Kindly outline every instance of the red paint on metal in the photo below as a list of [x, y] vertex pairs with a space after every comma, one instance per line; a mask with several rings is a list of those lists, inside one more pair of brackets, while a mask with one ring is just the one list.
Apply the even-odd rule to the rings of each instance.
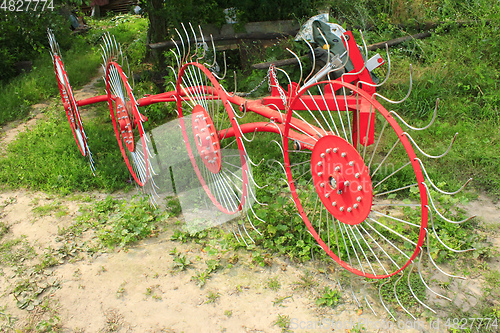
[[192, 119], [193, 133], [195, 140], [195, 144], [198, 151], [203, 162], [209, 171], [215, 174], [219, 172], [221, 168], [221, 155], [219, 139], [213, 122], [206, 110], [200, 105], [195, 105], [192, 111]]
[[325, 136], [318, 140], [312, 151], [311, 160], [311, 167], [313, 183], [317, 193], [325, 208], [336, 218], [343, 223], [353, 225], [362, 223], [367, 217], [370, 212], [373, 196], [371, 181], [369, 171], [362, 158], [354, 147], [344, 139], [337, 136], [330, 135]]

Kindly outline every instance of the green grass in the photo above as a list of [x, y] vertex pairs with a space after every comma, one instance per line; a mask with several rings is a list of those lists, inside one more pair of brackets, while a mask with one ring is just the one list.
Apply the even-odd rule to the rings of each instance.
[[[100, 45], [103, 34], [108, 31], [115, 36], [118, 42], [123, 44], [124, 53], [135, 60], [131, 62], [133, 70], [138, 68], [145, 51], [145, 39], [147, 27], [147, 21], [143, 18], [131, 15], [121, 15], [110, 19], [92, 20], [88, 23], [93, 27], [86, 36], [72, 35], [71, 42], [71, 50], [61, 50], [63, 62], [71, 85], [74, 91], [89, 82], [91, 78], [96, 76], [98, 68], [102, 62]], [[10, 121], [22, 119], [28, 116], [30, 112], [30, 106], [53, 97], [60, 99], [54, 68], [48, 49], [33, 61], [33, 70], [27, 74], [20, 75], [6, 84], [0, 84], [0, 125]]]
[[[60, 97], [53, 65], [48, 49], [40, 58], [34, 60], [34, 67], [32, 71], [15, 78], [7, 84], [0, 86], [0, 104], [2, 107], [0, 110], [0, 126], [10, 121], [22, 119], [29, 115], [31, 106], [53, 97], [60, 99]], [[74, 90], [78, 89], [96, 75], [101, 59], [96, 47], [87, 44], [83, 41], [78, 41], [72, 49], [63, 53], [62, 55], [65, 67], [71, 85]]]
[[9, 226], [2, 221], [0, 221], [0, 239], [9, 232]]
[[22, 264], [23, 261], [33, 258], [35, 255], [35, 251], [33, 247], [23, 238], [16, 238], [0, 243], [0, 257], [2, 264], [13, 266], [23, 265]]
[[[44, 121], [39, 121], [32, 130], [20, 133], [17, 140], [10, 144], [5, 155], [0, 161], [0, 182], [7, 186], [17, 188], [21, 186], [36, 190], [65, 194], [69, 194], [75, 191], [89, 191], [95, 189], [111, 191], [130, 188], [130, 184], [126, 182], [128, 178], [127, 170], [116, 142], [111, 121], [105, 117], [93, 118], [85, 124], [86, 132], [89, 137], [89, 145], [94, 157], [97, 169], [96, 176], [93, 176], [88, 160], [80, 154], [75, 142], [64, 112], [60, 107], [55, 107], [48, 110], [45, 115]], [[99, 139], [92, 140], [93, 136]]]
[[149, 204], [145, 198], [134, 197], [132, 200], [117, 200], [110, 196], [105, 199], [97, 202], [83, 211], [81, 216], [78, 217], [76, 224], [64, 232], [72, 232], [77, 235], [89, 228], [93, 228], [96, 232], [100, 241], [104, 246], [111, 247], [124, 247], [145, 238], [156, 236], [165, 217], [163, 213], [155, 209]]

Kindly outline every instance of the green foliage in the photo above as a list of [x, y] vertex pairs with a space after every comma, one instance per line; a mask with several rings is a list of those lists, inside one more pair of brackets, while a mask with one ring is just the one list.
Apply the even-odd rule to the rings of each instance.
[[0, 221], [0, 239], [6, 234], [9, 232], [9, 226], [2, 221]]
[[54, 108], [45, 113], [44, 121], [38, 121], [33, 129], [20, 133], [17, 140], [10, 144], [5, 155], [0, 161], [0, 182], [11, 187], [27, 187], [36, 190], [66, 194], [76, 191], [88, 191], [94, 189], [102, 189], [110, 191], [129, 188], [131, 186], [125, 181], [129, 176], [116, 142], [112, 125], [109, 119], [94, 118], [86, 122], [86, 134], [97, 133], [96, 140], [89, 139], [89, 145], [94, 152], [93, 156], [97, 167], [96, 176], [93, 176], [87, 159], [82, 157], [78, 149], [68, 124], [66, 114], [59, 108]]
[[149, 204], [146, 198], [142, 197], [134, 197], [130, 200], [122, 199], [115, 199], [109, 196], [106, 199], [98, 201], [83, 211], [81, 216], [77, 217], [77, 225], [74, 226], [72, 232], [77, 234], [82, 232], [84, 228], [91, 228], [95, 229], [98, 236], [104, 246], [113, 247], [118, 246], [123, 247], [145, 238], [156, 236], [159, 230], [160, 224], [164, 219], [164, 215]]
[[410, 276], [409, 282], [411, 286], [411, 290], [409, 289], [408, 282], [408, 270], [401, 276], [400, 274], [397, 279], [402, 278], [396, 286], [396, 290], [394, 291], [394, 283], [384, 283], [388, 280], [377, 280], [376, 286], [380, 288], [380, 284], [384, 284], [380, 290], [382, 296], [385, 302], [389, 305], [388, 308], [397, 308], [400, 306], [394, 296], [396, 294], [401, 304], [405, 304], [405, 306], [410, 312], [415, 313], [412, 309], [415, 309], [420, 306], [418, 302], [410, 291], [412, 290], [416, 297], [422, 301], [426, 299], [426, 288], [418, 274], [414, 272]]
[[266, 282], [267, 288], [268, 288], [273, 291], [278, 291], [281, 287], [281, 283], [276, 276], [275, 277], [268, 279], [267, 284]]
[[[52, 10], [41, 11], [42, 6], [41, 4], [38, 10], [8, 11], [1, 10], [0, 16], [0, 83], [6, 82], [17, 74], [15, 70], [15, 63], [19, 61], [29, 61], [47, 52], [48, 45], [47, 34], [47, 27], [55, 30], [57, 34], [69, 28], [69, 23], [58, 12], [60, 7], [58, 6]], [[64, 49], [68, 44], [68, 32], [61, 40]], [[23, 9], [28, 4], [24, 3]], [[17, 4], [16, 8], [20, 7]]]
[[191, 265], [191, 261], [184, 255], [178, 254], [178, 253], [174, 255], [173, 264], [173, 266], [172, 266], [175, 271], [182, 271], [186, 269]]
[[8, 265], [12, 266], [16, 266], [26, 260], [34, 257], [36, 253], [33, 247], [23, 238], [18, 238], [10, 240], [0, 243], [0, 258], [2, 263]]
[[157, 223], [162, 219], [161, 213], [150, 205], [145, 198], [136, 198], [132, 200], [124, 200], [118, 203], [115, 213], [108, 218], [106, 222], [106, 226], [99, 231], [99, 237], [102, 242], [109, 247], [118, 246], [124, 246], [145, 238], [155, 236], [158, 231], [158, 227]]
[[289, 327], [290, 327], [291, 319], [289, 315], [284, 315], [278, 314], [277, 318], [274, 322], [274, 325], [279, 327], [280, 328], [282, 333], [289, 332], [290, 332]]
[[211, 291], [210, 290], [207, 296], [206, 295], [207, 299], [205, 302], [206, 303], [212, 303], [216, 302], [216, 300], [220, 297], [220, 293]]
[[324, 287], [323, 293], [316, 301], [317, 306], [335, 307], [341, 300], [341, 295], [340, 291], [331, 288], [327, 286]]
[[223, 1], [218, 1], [221, 8], [233, 8], [235, 12], [237, 21], [241, 23], [251, 22], [268, 21], [294, 19], [300, 19], [307, 18], [315, 14], [315, 10], [321, 1], [314, 0], [279, 0], [275, 1], [263, 0], [225, 0]]

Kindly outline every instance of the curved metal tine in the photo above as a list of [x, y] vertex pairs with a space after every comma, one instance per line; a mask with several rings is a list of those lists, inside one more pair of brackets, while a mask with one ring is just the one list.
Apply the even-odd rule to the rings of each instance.
[[52, 30], [49, 28], [47, 28], [49, 42], [51, 49], [52, 53], [56, 54], [62, 59], [60, 52], [59, 46], [56, 40]]
[[[341, 78], [342, 82], [346, 82], [344, 80], [344, 76], [353, 75], [358, 75], [365, 70], [366, 66], [366, 62], [365, 60], [363, 66], [358, 72], [354, 73], [347, 73], [343, 74]], [[359, 33], [360, 32], [364, 46], [366, 51], [365, 53], [365, 57], [366, 59], [367, 52], [367, 48], [365, 40], [361, 31], [360, 29]]]
[[409, 272], [407, 278], [408, 286], [412, 295], [421, 305], [428, 309], [435, 314], [437, 314], [437, 312], [419, 299], [414, 292], [411, 286], [410, 277], [414, 267], [414, 262], [412, 259], [412, 264]]
[[109, 32], [103, 36], [105, 36], [105, 41], [107, 48], [107, 60], [108, 62], [113, 60], [114, 52], [113, 54], [114, 49], [113, 48], [113, 42], [110, 34]]
[[433, 209], [438, 215], [441, 218], [447, 222], [455, 224], [460, 224], [468, 221], [475, 217], [475, 215], [469, 217], [463, 220], [459, 221], [454, 221], [449, 219], [445, 217], [439, 212], [434, 204], [433, 200], [426, 183], [422, 181], [422, 185], [424, 185], [427, 191], [429, 200]]
[[190, 57], [190, 61], [193, 62], [193, 58], [197, 55], [198, 51], [198, 47], [197, 45], [198, 43], [196, 34], [193, 27], [192, 26], [191, 22], [188, 23], [194, 38], [194, 47], [195, 51], [194, 54]]
[[177, 53], [172, 49], [170, 50], [174, 55], [176, 59], [177, 67], [179, 68], [181, 67], [180, 63], [180, 59], [181, 55], [180, 50], [176, 41], [172, 38], [171, 39], [171, 40], [174, 44], [175, 48], [176, 46]]
[[[246, 115], [247, 111], [247, 102], [245, 99], [245, 103], [244, 103], [239, 107], [243, 106], [243, 112], [241, 116], [238, 115], [236, 109], [234, 109], [234, 115], [239, 119], [241, 119]], [[254, 135], [255, 137], [255, 134]]]
[[396, 112], [392, 110], [389, 113], [397, 117], [404, 125], [413, 130], [417, 131], [424, 130], [430, 127], [434, 122], [436, 118], [439, 102], [439, 98], [437, 98], [436, 103], [436, 105], [434, 109], [433, 116], [429, 124], [424, 127], [418, 128], [414, 127], [410, 125]]
[[236, 71], [233, 71], [234, 77], [233, 75], [234, 79], [234, 86], [235, 86], [233, 94], [230, 96], [232, 97], [236, 96], [237, 92], [237, 76]]
[[311, 70], [309, 74], [304, 81], [304, 82], [308, 82], [309, 78], [313, 75], [315, 69], [316, 63], [316, 57], [314, 53], [314, 50], [311, 44], [304, 38], [301, 39], [308, 45], [308, 46], [311, 52], [313, 60], [313, 62]]
[[388, 98], [380, 94], [376, 93], [375, 92], [372, 96], [373, 99], [377, 96], [390, 103], [395, 104], [399, 104], [403, 102], [410, 96], [412, 89], [413, 82], [412, 77], [413, 69], [412, 71], [412, 66], [410, 63], [410, 73], [409, 88], [407, 93], [405, 97], [402, 99], [398, 101], [395, 101]]
[[362, 307], [356, 296], [352, 287], [352, 284], [350, 280], [350, 286], [352, 295], [358, 306], [358, 308], [362, 308]]
[[441, 298], [443, 298], [451, 302], [453, 301], [449, 298], [443, 295], [438, 293], [431, 289], [425, 281], [421, 273], [420, 265], [422, 260], [423, 250], [421, 246], [420, 248], [420, 256], [419, 261], [417, 266], [418, 268], [418, 272], [421, 280], [426, 288], [437, 296]]
[[184, 40], [181, 35], [177, 28], [174, 29], [179, 37], [179, 38], [181, 42], [183, 51], [182, 54], [181, 64], [184, 64], [186, 55], [186, 50], [184, 42]]
[[233, 233], [233, 234], [238, 242], [239, 243], [241, 244], [240, 240], [239, 239], [239, 238], [234, 230], [234, 224], [237, 222], [233, 222], [233, 225], [231, 226], [231, 230]]
[[247, 242], [245, 241], [244, 237], [241, 232], [241, 230], [239, 226], [239, 224], [240, 223], [236, 222], [237, 228], [240, 235], [240, 236], [247, 247], [249, 246]]
[[396, 300], [401, 308], [408, 314], [412, 317], [412, 319], [416, 321], [416, 319], [401, 303], [397, 295], [396, 289], [397, 285], [397, 283], [401, 280], [404, 275], [401, 271], [400, 277], [396, 280], [396, 281], [394, 284], [394, 293]]
[[[130, 69], [128, 58], [126, 56], [126, 61], [129, 74], [131, 76], [132, 80], [132, 85], [131, 90], [133, 91], [135, 88], [135, 79], [133, 73]], [[135, 95], [134, 98], [135, 100]], [[137, 105], [137, 100], [136, 103]]]
[[[253, 242], [251, 243], [255, 243], [254, 239], [251, 237], [246, 228], [245, 225], [244, 217], [241, 218], [242, 223], [241, 223], [246, 234], [250, 239]], [[246, 200], [246, 197], [245, 198]]]
[[386, 50], [386, 54], [388, 62], [388, 69], [385, 77], [383, 81], [382, 82], [377, 84], [359, 80], [358, 82], [360, 84], [366, 85], [370, 86], [375, 87], [380, 87], [384, 85], [388, 80], [390, 76], [391, 67], [391, 63], [390, 56], [388, 49], [388, 45], [387, 43], [385, 44]]
[[346, 59], [345, 61], [346, 62], [342, 61], [342, 66], [332, 69], [327, 75], [329, 76], [330, 73], [344, 69], [347, 64], [349, 60], [350, 50], [349, 46], [348, 41], [344, 34], [341, 35], [342, 38], [345, 42], [346, 47], [346, 51], [341, 55], [339, 57], [340, 60], [342, 60], [342, 57], [346, 56]]
[[296, 58], [299, 65], [300, 71], [300, 78], [297, 84], [297, 87], [301, 87], [300, 86], [303, 76], [303, 69], [302, 64], [299, 57], [298, 58], [297, 54], [292, 51], [288, 48], [285, 49], [289, 52]]
[[379, 316], [377, 314], [372, 307], [369, 302], [365, 294], [364, 297], [365, 301], [369, 308], [375, 316]]
[[[281, 167], [285, 175], [286, 173], [286, 171], [284, 166], [281, 162], [277, 160], [273, 160], [271, 164], [271, 166], [275, 163], [279, 164]], [[282, 178], [280, 179], [283, 179], [288, 185], [288, 181]]]
[[388, 278], [388, 280], [380, 285], [379, 288], [379, 298], [384, 308], [387, 312], [392, 317], [394, 321], [398, 321], [397, 320], [387, 307], [384, 302], [382, 297], [381, 290], [383, 286], [391, 281], [391, 278]]
[[221, 77], [220, 77], [214, 73], [212, 73], [218, 80], [222, 80], [226, 77], [227, 71], [226, 55], [224, 51], [223, 53], [224, 65], [224, 75]]
[[[429, 259], [437, 270], [438, 270], [443, 274], [447, 276], [452, 278], [456, 278], [464, 280], [468, 279], [466, 277], [454, 275], [444, 272], [434, 261], [430, 253], [430, 243], [429, 238], [431, 237], [427, 237], [427, 251], [429, 258]], [[427, 229], [425, 228], [427, 234], [429, 234]]]
[[[260, 165], [264, 160], [264, 158], [257, 164], [254, 163], [251, 159], [248, 154], [245, 146], [243, 141], [240, 138], [240, 143], [242, 144], [244, 153], [245, 155], [245, 159], [248, 160], [249, 163], [255, 167], [261, 166]], [[239, 122], [238, 124], [237, 119], [233, 118], [235, 121], [241, 133], [241, 129], [239, 126]], [[244, 137], [243, 133], [242, 136]]]
[[455, 134], [451, 141], [449, 146], [445, 152], [438, 156], [430, 155], [424, 152], [416, 143], [409, 133], [405, 132], [402, 133], [402, 134], [407, 136], [413, 144], [419, 151], [421, 153], [428, 158], [437, 159], [441, 158], [447, 155], [451, 149], [452, 146], [455, 140], [458, 135], [458, 132]]
[[430, 215], [431, 225], [434, 232], [435, 236], [438, 240], [444, 247], [450, 251], [457, 253], [461, 253], [465, 252], [472, 251], [476, 250], [476, 248], [472, 248], [463, 250], [457, 250], [450, 247], [445, 244], [441, 239], [435, 229], [434, 224], [432, 213], [432, 211], [428, 205], [424, 206], [427, 208]]
[[[115, 49], [113, 50], [117, 53], [115, 55], [118, 61], [118, 57], [121, 52], [121, 48], [117, 42], [115, 37], [113, 34], [112, 41], [113, 42]], [[123, 65], [123, 56], [122, 59], [121, 65]]]
[[276, 104], [272, 103], [270, 104], [266, 104], [266, 106], [270, 107], [274, 107], [280, 114], [280, 119], [281, 117], [280, 121], [281, 119], [280, 123], [283, 123], [285, 121], [283, 112], [282, 112]]
[[[260, 221], [264, 223], [265, 223], [265, 221], [258, 217], [254, 210], [253, 209], [252, 205], [247, 205], [251, 208], [250, 209], [256, 218]], [[257, 230], [255, 227], [254, 228]]]
[[209, 68], [214, 68], [216, 64], [216, 52], [215, 45], [214, 43], [212, 34], [210, 34], [210, 37], [212, 45], [213, 54], [214, 60], [213, 58], [213, 62], [210, 66], [208, 63], [204, 63], [205, 66]]
[[[167, 68], [169, 69], [174, 73], [175, 77], [177, 77], [177, 73], [174, 67], [172, 66], [168, 66]], [[175, 89], [175, 84], [171, 81], [168, 82], [171, 83], [174, 87]]]
[[325, 43], [326, 46], [327, 44], [327, 65], [330, 61], [330, 46], [326, 39], [326, 38], [322, 32], [319, 28], [319, 26], [317, 29], [320, 34], [322, 37]]
[[287, 77], [289, 85], [291, 85], [292, 82], [287, 72], [280, 68], [276, 67], [276, 70], [281, 72], [284, 73], [285, 76]]
[[[277, 130], [278, 129], [280, 137], [283, 139], [284, 135], [281, 130], [280, 128], [275, 122], [271, 121], [269, 123], [264, 126], [272, 125], [276, 126]], [[282, 154], [284, 155], [283, 149], [281, 147]]]
[[432, 181], [427, 172], [422, 161], [418, 158], [414, 158], [420, 163], [420, 165], [424, 172], [424, 174], [426, 178], [435, 190], [443, 194], [448, 195], [454, 195], [462, 191], [468, 183], [469, 183], [474, 179], [472, 178], [471, 178], [464, 183], [459, 189], [453, 192], [449, 192], [442, 190], [435, 185]]
[[186, 60], [188, 59], [191, 51], [191, 44], [190, 40], [189, 35], [182, 21], [181, 24], [181, 25], [183, 29], [186, 36], [188, 49], [186, 56]]
[[254, 135], [253, 135], [252, 139], [247, 139], [245, 135], [242, 131], [240, 126], [236, 118], [233, 118], [235, 121], [240, 132], [241, 136], [244, 140], [248, 142], [252, 142], [253, 141], [255, 137], [255, 132], [257, 131], [254, 131]]
[[[126, 58], [123, 54], [122, 49], [122, 45], [119, 43], [117, 43], [119, 51], [121, 57], [121, 61], [123, 65], [125, 60], [127, 61], [128, 64], [128, 59], [126, 59]], [[116, 43], [116, 38], [115, 41]]]
[[106, 64], [107, 62], [106, 50], [105, 49], [103, 45], [102, 44], [98, 45], [100, 46], [102, 50], [101, 54], [102, 60], [103, 58], [103, 63]]
[[[262, 236], [262, 234], [254, 225], [251, 220], [249, 215], [248, 214], [248, 210], [245, 210], [245, 212], [249, 221], [249, 222], [254, 230], [260, 235]], [[261, 219], [259, 217], [255, 215], [255, 214], [252, 209], [252, 212], [257, 219]]]
[[[119, 63], [120, 48], [118, 47], [118, 43], [116, 40], [115, 36], [110, 34], [109, 36], [111, 41], [111, 44], [112, 56], [115, 61]], [[121, 66], [123, 63], [119, 65]]]
[[202, 40], [203, 51], [203, 55], [201, 57], [197, 58], [197, 62], [200, 62], [198, 61], [203, 60], [206, 55], [206, 51], [205, 46], [207, 45], [205, 41], [203, 33], [201, 27], [201, 25], [198, 25], [199, 31], [200, 31], [200, 35]]
[[[107, 42], [105, 36], [106, 38], [106, 33], [102, 38], [103, 40], [100, 46], [102, 50], [101, 56], [102, 55], [104, 59], [103, 58], [105, 65], [108, 61], [109, 57], [108, 51], [109, 51]], [[103, 45], [104, 42], [104, 47]]]
[[[260, 205], [263, 206], [268, 206], [268, 204], [262, 203], [257, 199], [255, 193], [254, 194], [252, 190], [250, 186], [249, 188], [247, 183], [247, 188], [251, 195], [255, 201], [256, 202]], [[246, 169], [245, 171], [247, 175], [248, 178], [249, 174], [249, 173]], [[253, 181], [253, 178], [252, 179]]]
[[279, 147], [282, 153], [283, 156], [284, 154], [284, 153], [283, 149], [281, 145], [278, 141], [274, 140], [270, 140], [267, 145], [268, 146], [270, 145], [268, 144], [275, 143], [279, 146]]
[[[252, 172], [248, 173], [249, 177], [254, 185], [259, 189], [262, 189], [267, 187], [268, 186], [267, 184], [262, 186], [259, 186], [253, 177], [252, 173], [250, 173]], [[267, 204], [262, 204], [265, 205], [267, 206]]]

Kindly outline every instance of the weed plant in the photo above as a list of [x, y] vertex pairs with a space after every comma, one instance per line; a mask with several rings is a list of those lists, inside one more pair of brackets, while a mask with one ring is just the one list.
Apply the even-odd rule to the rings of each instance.
[[341, 302], [341, 295], [340, 291], [331, 288], [327, 286], [326, 285], [320, 297], [316, 300], [316, 304], [319, 306], [332, 307], [332, 308], [336, 306], [337, 304]]
[[89, 228], [93, 228], [96, 232], [100, 241], [104, 246], [111, 247], [125, 247], [142, 239], [156, 236], [160, 229], [164, 220], [165, 215], [150, 205], [146, 198], [135, 197], [130, 200], [121, 200], [115, 199], [110, 196], [105, 199], [99, 201], [82, 211], [82, 215], [77, 218], [77, 223], [70, 229], [64, 231], [71, 232], [77, 235]]

